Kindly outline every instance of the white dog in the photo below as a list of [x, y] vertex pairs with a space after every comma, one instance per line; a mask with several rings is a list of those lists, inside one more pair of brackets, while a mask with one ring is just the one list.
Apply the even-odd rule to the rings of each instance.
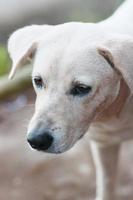
[[97, 200], [112, 200], [116, 199], [115, 188], [115, 179], [117, 171], [118, 156], [121, 142], [133, 137], [133, 36], [133, 0], [127, 0], [113, 16], [106, 20], [97, 24], [89, 23], [79, 23], [73, 22], [55, 26], [41, 25], [33, 25], [17, 30], [9, 39], [8, 49], [13, 62], [13, 66], [10, 74], [10, 78], [14, 76], [17, 68], [23, 65], [34, 57], [33, 64], [33, 72], [32, 77], [33, 83], [37, 96], [35, 107], [35, 113], [29, 125], [27, 139], [31, 146], [35, 149], [52, 153], [61, 153], [69, 149], [87, 132], [89, 135], [96, 168], [97, 182]]

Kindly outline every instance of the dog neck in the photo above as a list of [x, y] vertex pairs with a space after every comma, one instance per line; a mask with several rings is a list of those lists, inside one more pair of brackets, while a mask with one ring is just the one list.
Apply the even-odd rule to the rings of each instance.
[[108, 106], [106, 108], [107, 99], [106, 101], [102, 103], [103, 104], [99, 106], [96, 112], [97, 114], [95, 118], [94, 122], [101, 122], [109, 120], [115, 117], [115, 118], [119, 118], [121, 113], [128, 98], [130, 94], [130, 91], [128, 86], [123, 79], [123, 77], [120, 81], [120, 87], [119, 92], [117, 96], [113, 102]]

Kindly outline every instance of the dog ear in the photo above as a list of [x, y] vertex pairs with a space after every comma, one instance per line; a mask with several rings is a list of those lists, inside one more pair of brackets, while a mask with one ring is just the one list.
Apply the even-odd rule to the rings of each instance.
[[118, 36], [113, 36], [109, 39], [108, 39], [104, 42], [103, 46], [99, 47], [98, 50], [99, 54], [104, 57], [104, 58], [119, 75], [122, 76], [122, 77], [128, 86], [132, 94], [133, 92], [133, 37], [132, 37], [125, 35], [116, 35]]
[[52, 26], [44, 25], [32, 25], [20, 29], [14, 32], [10, 37], [8, 43], [8, 51], [12, 60], [12, 67], [11, 71], [9, 75], [9, 78], [13, 78], [17, 69], [21, 66], [25, 65], [27, 62], [31, 61], [34, 55], [38, 45], [39, 40], [52, 29]]

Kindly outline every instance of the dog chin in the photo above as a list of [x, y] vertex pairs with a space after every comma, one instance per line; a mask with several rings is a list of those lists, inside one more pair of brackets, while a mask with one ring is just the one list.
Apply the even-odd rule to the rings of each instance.
[[72, 147], [68, 147], [64, 148], [61, 148], [63, 149], [57, 148], [50, 148], [44, 151], [42, 151], [46, 153], [57, 154], [61, 154], [66, 152]]

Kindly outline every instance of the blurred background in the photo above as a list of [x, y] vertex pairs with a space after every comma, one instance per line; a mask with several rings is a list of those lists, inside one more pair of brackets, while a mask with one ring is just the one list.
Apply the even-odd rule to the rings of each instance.
[[[68, 152], [61, 155], [53, 155], [45, 154], [33, 151], [29, 148], [26, 139], [26, 130], [28, 122], [34, 111], [34, 107], [35, 95], [31, 85], [31, 68], [25, 68], [16, 74], [18, 75], [11, 81], [6, 78], [11, 66], [11, 62], [7, 53], [6, 46], [8, 38], [13, 31], [23, 26], [33, 24], [57, 24], [72, 21], [93, 22], [97, 22], [110, 16], [122, 2], [122, 0], [49, 0], [22, 0], [0, 0], [0, 200], [83, 200], [90, 200], [94, 199], [95, 193], [95, 173], [91, 155], [87, 135], [83, 139]], [[122, 149], [119, 167], [120, 167], [120, 173], [118, 179], [119, 184], [118, 191], [121, 200], [133, 200], [133, 192], [132, 188], [133, 184], [133, 173], [132, 169], [133, 161], [133, 156], [132, 142], [124, 144]]]

